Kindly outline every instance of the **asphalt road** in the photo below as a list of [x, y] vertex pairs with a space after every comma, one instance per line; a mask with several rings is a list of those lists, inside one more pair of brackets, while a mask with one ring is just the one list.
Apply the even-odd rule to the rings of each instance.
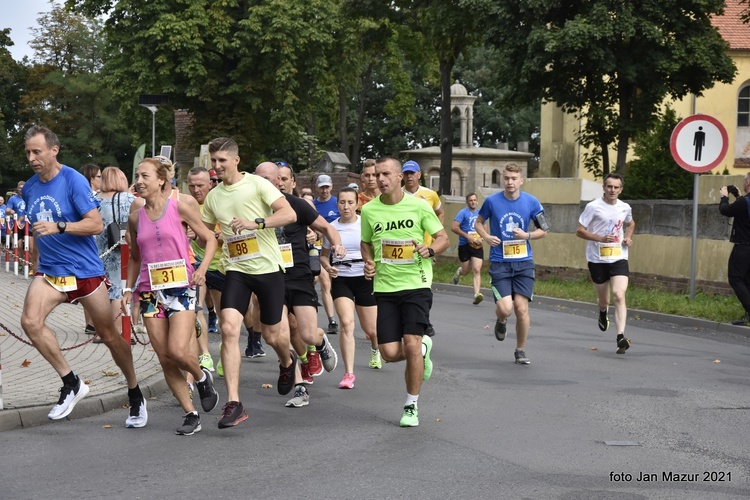
[[[472, 307], [467, 294], [436, 293], [432, 319], [437, 331], [433, 352], [435, 371], [420, 393], [420, 427], [404, 429], [397, 426], [405, 396], [402, 364], [388, 364], [380, 371], [367, 369], [367, 344], [358, 328], [355, 390], [338, 390], [344, 366], [314, 379], [309, 407], [288, 409], [274, 388], [278, 372], [274, 354], [258, 360], [243, 359], [241, 396], [251, 418], [236, 428], [220, 430], [215, 426], [221, 407], [203, 416], [203, 431], [191, 437], [177, 437], [173, 431], [183, 418], [170, 393], [149, 401], [150, 421], [145, 429], [122, 428], [127, 410], [0, 433], [0, 499], [45, 498], [107, 499], [244, 497], [249, 498], [598, 498], [747, 498], [750, 494], [750, 373], [750, 338], [744, 335], [631, 319], [627, 332], [634, 344], [625, 355], [615, 355], [614, 324], [605, 335], [597, 329], [595, 314], [585, 310], [532, 306], [532, 327], [527, 349], [532, 365], [520, 366], [513, 363], [514, 319], [510, 319], [508, 339], [499, 343], [493, 336], [494, 314], [491, 302]], [[219, 381], [221, 404], [225, 402], [223, 383]], [[212, 351], [216, 352], [219, 336], [213, 335]]]

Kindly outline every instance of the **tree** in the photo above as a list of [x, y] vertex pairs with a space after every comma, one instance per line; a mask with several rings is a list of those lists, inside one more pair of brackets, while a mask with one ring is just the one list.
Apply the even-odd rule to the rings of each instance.
[[22, 141], [20, 139], [20, 100], [25, 88], [28, 75], [25, 67], [14, 60], [7, 48], [13, 45], [10, 35], [10, 28], [0, 30], [0, 163], [2, 167], [0, 171], [0, 196], [4, 196], [7, 191], [15, 188], [15, 183], [21, 179], [25, 179], [28, 175], [24, 158]]
[[724, 0], [663, 0], [657, 1], [587, 0], [567, 0], [560, 2], [540, 2], [536, 0], [521, 0], [514, 2], [496, 2], [492, 0], [466, 0], [475, 14], [485, 21], [483, 30], [489, 43], [498, 49], [504, 67], [501, 75], [510, 90], [506, 98], [512, 101], [529, 103], [538, 98], [556, 102], [567, 112], [580, 114], [585, 122], [581, 144], [596, 146], [601, 153], [601, 173], [610, 172], [609, 147], [614, 143], [617, 151], [616, 170], [624, 171], [629, 141], [639, 132], [651, 126], [665, 97], [680, 99], [691, 93], [699, 96], [716, 82], [731, 82], [737, 70], [727, 54], [728, 45], [711, 24], [710, 16], [723, 12]]
[[660, 114], [655, 124], [650, 130], [637, 134], [634, 149], [637, 159], [630, 162], [624, 176], [623, 199], [672, 199], [683, 200], [692, 198], [693, 190], [693, 174], [679, 167], [672, 157], [670, 148], [666, 146], [670, 143], [671, 136], [674, 129], [681, 120], [670, 107]]

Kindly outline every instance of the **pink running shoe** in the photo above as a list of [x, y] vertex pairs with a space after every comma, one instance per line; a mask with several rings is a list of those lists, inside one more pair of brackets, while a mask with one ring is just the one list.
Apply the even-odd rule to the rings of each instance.
[[344, 377], [342, 380], [339, 384], [339, 388], [342, 389], [353, 389], [354, 387], [354, 383], [356, 378], [354, 374], [352, 373], [345, 373]]

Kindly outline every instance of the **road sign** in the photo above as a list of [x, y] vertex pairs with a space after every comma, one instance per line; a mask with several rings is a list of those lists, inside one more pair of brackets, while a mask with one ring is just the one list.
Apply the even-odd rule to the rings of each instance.
[[728, 148], [728, 137], [726, 129], [718, 120], [708, 115], [696, 114], [683, 119], [675, 128], [671, 136], [670, 147], [673, 158], [685, 170], [695, 173], [702, 173], [710, 171], [720, 163], [726, 155]]

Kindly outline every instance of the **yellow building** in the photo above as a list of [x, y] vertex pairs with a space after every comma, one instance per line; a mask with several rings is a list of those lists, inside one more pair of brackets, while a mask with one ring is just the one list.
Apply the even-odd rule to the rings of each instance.
[[[680, 101], [670, 101], [664, 102], [674, 109], [678, 117], [683, 118], [698, 113], [707, 114], [719, 120], [728, 131], [729, 147], [725, 160], [714, 169], [713, 173], [720, 173], [727, 169], [731, 175], [744, 175], [750, 167], [750, 25], [742, 23], [740, 17], [748, 5], [742, 5], [739, 0], [728, 0], [724, 15], [715, 17], [712, 21], [723, 37], [730, 44], [730, 54], [738, 70], [734, 82], [730, 84], [717, 84], [699, 97], [691, 95]], [[564, 113], [555, 103], [544, 103], [541, 110], [541, 143], [539, 177], [577, 177], [594, 180], [593, 175], [583, 167], [583, 151], [576, 139], [578, 132], [584, 124], [576, 115]], [[616, 151], [612, 150], [610, 156], [613, 162], [616, 157]]]

